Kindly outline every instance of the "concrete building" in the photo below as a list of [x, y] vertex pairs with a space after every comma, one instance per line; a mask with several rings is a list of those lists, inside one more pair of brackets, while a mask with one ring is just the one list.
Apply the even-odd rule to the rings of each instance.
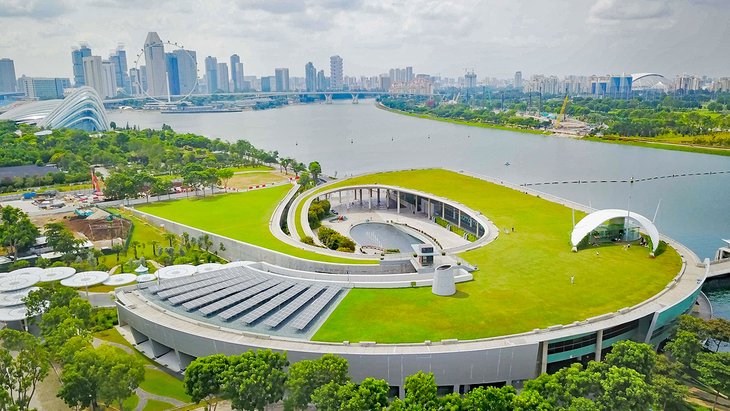
[[264, 92], [268, 92], [277, 91], [276, 77], [272, 76], [264, 76], [266, 77], [261, 77], [261, 91]]
[[165, 53], [166, 61], [166, 68], [167, 74], [168, 88], [170, 95], [180, 95], [180, 86], [179, 69], [178, 56], [174, 53], [169, 52]]
[[17, 91], [17, 78], [15, 73], [14, 62], [13, 60], [6, 58], [2, 58], [0, 61], [0, 93], [13, 93]]
[[71, 84], [68, 78], [56, 78], [32, 77], [22, 76], [18, 81], [19, 91], [23, 93], [28, 98], [41, 100], [60, 99], [64, 97], [64, 90], [70, 88]]
[[207, 93], [211, 94], [215, 93], [220, 88], [218, 82], [218, 65], [217, 58], [211, 56], [207, 56], [205, 60], [205, 73], [207, 88]]
[[472, 70], [471, 72], [467, 72], [464, 77], [464, 87], [467, 89], [472, 89], [476, 88], [477, 84], [477, 75]]
[[145, 41], [144, 50], [147, 81], [147, 86], [146, 91], [148, 95], [155, 97], [167, 97], [168, 91], [166, 74], [166, 61], [164, 48], [164, 44], [156, 32], [149, 32]]
[[109, 60], [114, 66], [115, 72], [115, 80], [118, 88], [122, 88], [127, 94], [131, 94], [131, 86], [128, 71], [126, 52], [123, 48], [119, 47], [116, 52], [110, 55]]
[[241, 63], [240, 58], [237, 54], [233, 54], [230, 58], [231, 80], [233, 84], [233, 92], [244, 90], [244, 70], [243, 63]]
[[325, 74], [324, 70], [319, 70], [317, 73], [317, 91], [323, 91], [329, 88], [329, 80], [325, 75]]
[[84, 79], [87, 85], [92, 88], [103, 98], [106, 96], [104, 82], [104, 73], [102, 64], [102, 60], [100, 56], [89, 56], [83, 58]]
[[101, 97], [113, 97], [117, 95], [117, 91], [118, 85], [116, 82], [116, 74], [115, 65], [110, 61], [106, 60], [102, 62], [103, 84], [103, 88], [104, 92]]
[[521, 90], [523, 86], [522, 81], [522, 72], [520, 71], [516, 71], [514, 77], [514, 84], [513, 84], [515, 89]]
[[283, 91], [281, 92], [291, 91], [290, 85], [289, 70], [288, 68], [276, 68], [275, 71], [276, 91]]
[[306, 91], [313, 92], [317, 90], [317, 72], [312, 62], [308, 62], [305, 66], [305, 75]]
[[90, 48], [83, 44], [79, 48], [72, 51], [72, 58], [74, 81], [74, 87], [80, 87], [86, 85], [86, 82], [84, 72], [83, 58], [91, 56], [92, 53]]
[[172, 52], [176, 59], [178, 80], [179, 88], [179, 95], [187, 95], [195, 91], [198, 77], [197, 58], [195, 51], [182, 49], [177, 49]]
[[335, 55], [330, 57], [330, 89], [335, 90], [343, 90], [343, 59], [339, 55]]
[[142, 94], [141, 83], [141, 78], [140, 69], [134, 68], [129, 69], [129, 74], [131, 91], [131, 95], [137, 96]]
[[227, 63], [218, 63], [218, 71], [217, 69], [218, 80], [217, 81], [219, 90], [225, 93], [230, 93], [230, 83], [228, 65]]
[[405, 82], [408, 83], [414, 80], [414, 78], [413, 67], [409, 66], [408, 65], [405, 69]]

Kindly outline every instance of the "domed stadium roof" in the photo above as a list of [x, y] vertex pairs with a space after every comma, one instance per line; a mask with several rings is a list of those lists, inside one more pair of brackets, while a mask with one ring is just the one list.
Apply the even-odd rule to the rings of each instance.
[[76, 128], [91, 131], [105, 131], [109, 129], [109, 122], [107, 118], [102, 99], [93, 88], [86, 86], [80, 88], [63, 99], [31, 102], [12, 109], [0, 115], [0, 120], [8, 120], [30, 124], [34, 124], [40, 127], [53, 129], [62, 128]]

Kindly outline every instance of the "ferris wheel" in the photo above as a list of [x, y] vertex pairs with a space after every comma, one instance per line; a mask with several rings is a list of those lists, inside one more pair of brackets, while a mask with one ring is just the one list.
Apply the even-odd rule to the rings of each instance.
[[[180, 53], [174, 53], [179, 56], [181, 55], [184, 59], [188, 59], [189, 66], [194, 73], [194, 80], [187, 91], [178, 95], [182, 97], [176, 101], [182, 102], [186, 100], [197, 90], [199, 73], [196, 59], [194, 55], [182, 45], [176, 42], [164, 41], [151, 43], [152, 46], [157, 45], [161, 45], [169, 50], [180, 51]], [[135, 59], [135, 69], [138, 74], [134, 82], [140, 92], [146, 97], [159, 103], [165, 103], [165, 101], [159, 99], [159, 96], [152, 96], [145, 87], [143, 87], [140, 68], [145, 64], [145, 49], [143, 48], [137, 52]], [[170, 94], [170, 88], [169, 78], [166, 78], [166, 88], [168, 92], [168, 99]], [[181, 66], [179, 60], [178, 62], [178, 70]], [[178, 79], [179, 77], [179, 70], [178, 72]]]

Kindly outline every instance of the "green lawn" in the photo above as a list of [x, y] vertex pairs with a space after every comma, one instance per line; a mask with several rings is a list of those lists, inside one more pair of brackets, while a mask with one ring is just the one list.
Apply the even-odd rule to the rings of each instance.
[[139, 397], [137, 396], [138, 395], [133, 393], [132, 396], [128, 397], [127, 399], [123, 401], [123, 407], [124, 411], [132, 411], [136, 409], [139, 402]]
[[285, 196], [291, 187], [286, 184], [269, 188], [245, 192], [203, 197], [181, 199], [175, 201], [159, 202], [137, 207], [139, 210], [174, 221], [245, 242], [298, 257], [321, 261], [347, 263], [365, 264], [374, 262], [326, 256], [313, 252], [300, 249], [279, 240], [270, 231], [268, 225], [277, 205]]
[[[339, 182], [334, 186], [368, 183], [377, 183], [411, 188], [453, 199], [481, 212], [501, 228], [515, 228], [516, 233], [502, 234], [492, 243], [460, 256], [479, 267], [474, 281], [457, 285], [457, 294], [451, 297], [439, 297], [432, 294], [429, 287], [401, 289], [352, 289], [312, 338], [321, 341], [374, 341], [382, 343], [436, 341], [449, 338], [474, 339], [524, 332], [559, 324], [567, 324], [634, 305], [657, 293], [679, 272], [681, 261], [676, 251], [670, 249], [653, 259], [649, 257], [647, 248], [610, 246], [572, 253], [569, 238], [572, 226], [569, 208], [494, 184], [448, 171], [435, 169], [373, 174]], [[570, 276], [575, 276], [575, 284], [570, 284]]]
[[[185, 393], [183, 383], [179, 380], [162, 371], [157, 369], [147, 368], [145, 374], [145, 380], [140, 384], [140, 388], [150, 393], [173, 398], [186, 403], [191, 403], [191, 398]], [[170, 381], [174, 379], [174, 383]]]
[[[156, 258], [153, 254], [153, 241], [159, 251], [159, 247], [167, 247], [168, 243], [164, 238], [165, 231], [153, 226], [145, 220], [135, 216], [130, 212], [119, 209], [111, 208], [106, 210], [114, 214], [120, 214], [133, 223], [134, 227], [130, 241], [130, 245], [125, 257], [124, 251], [120, 256], [119, 263], [115, 254], [111, 254], [101, 257], [99, 261], [111, 268], [134, 257], [134, 251], [132, 245], [134, 242], [138, 242], [137, 251], [137, 256], [140, 257], [144, 256], [146, 260], [155, 260]], [[157, 271], [153, 265], [148, 263], [147, 265], [152, 273]]]
[[175, 408], [175, 406], [171, 404], [166, 402], [149, 399], [146, 405], [143, 409], [143, 411], [158, 411], [169, 410]]

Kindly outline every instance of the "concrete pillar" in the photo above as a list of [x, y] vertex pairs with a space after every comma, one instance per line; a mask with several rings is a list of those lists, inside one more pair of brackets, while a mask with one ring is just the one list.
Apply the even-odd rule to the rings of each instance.
[[548, 348], [549, 342], [545, 341], [541, 343], [541, 355], [540, 368], [541, 366], [540, 374], [544, 374], [547, 372], [548, 354]]
[[444, 218], [445, 218], [445, 203], [443, 202], [441, 202], [442, 206], [442, 212], [441, 217]]
[[363, 189], [359, 189], [360, 205], [361, 206], [363, 205], [362, 190]]
[[378, 188], [377, 191], [377, 201], [378, 207], [380, 207], [381, 199], [381, 189]]
[[372, 200], [373, 196], [372, 189], [368, 189], [369, 197], [369, 203], [368, 201], [369, 210], [372, 210]]
[[419, 204], [419, 199], [417, 195], [414, 195], [414, 211], [417, 212], [418, 212]]
[[339, 202], [341, 206], [342, 204], [342, 191], [337, 192], [339, 193]]
[[603, 336], [603, 330], [601, 329], [597, 331], [596, 343], [595, 356], [595, 361], [601, 361], [602, 342]]
[[457, 218], [458, 223], [458, 227], [461, 228], [461, 211], [462, 210], [458, 209], [458, 220]]
[[396, 191], [397, 201], [397, 214], [400, 214], [400, 202], [401, 204], [400, 197], [400, 192], [398, 191]]

